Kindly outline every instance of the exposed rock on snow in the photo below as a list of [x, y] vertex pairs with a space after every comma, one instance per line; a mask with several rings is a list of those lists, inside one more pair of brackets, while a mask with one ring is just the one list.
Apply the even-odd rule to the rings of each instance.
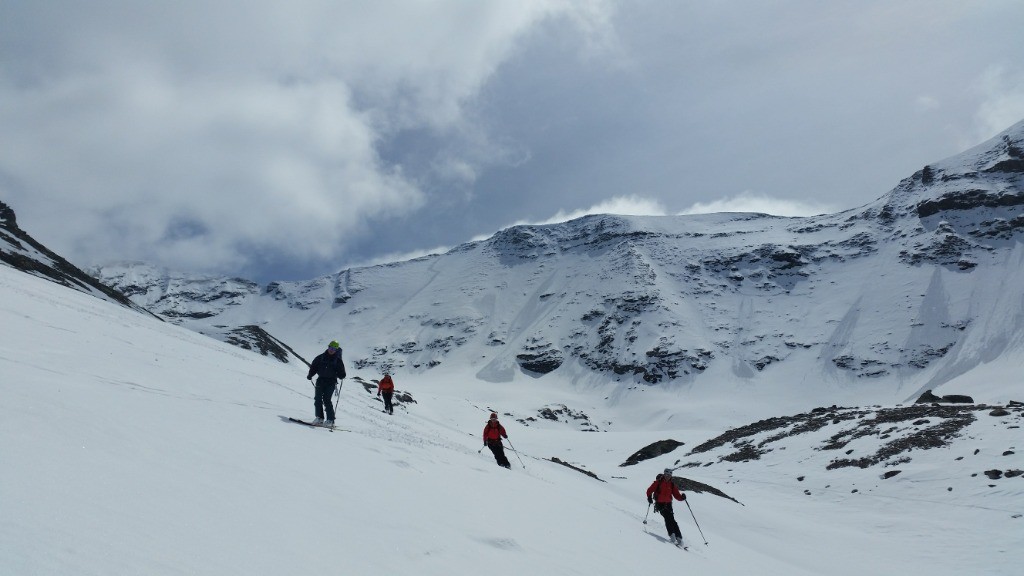
[[538, 410], [538, 417], [518, 418], [516, 421], [526, 426], [543, 420], [555, 422], [573, 423], [577, 425], [581, 431], [596, 432], [600, 431], [597, 425], [593, 423], [588, 415], [581, 411], [571, 409], [563, 404], [551, 404]]
[[975, 402], [970, 396], [964, 395], [945, 395], [941, 397], [934, 394], [931, 390], [926, 390], [916, 401], [916, 403], [966, 403], [970, 404]]
[[265, 356], [272, 356], [281, 362], [288, 363], [291, 358], [297, 358], [308, 366], [310, 363], [285, 344], [279, 341], [260, 327], [253, 325], [248, 325], [229, 330], [224, 339], [229, 343], [248, 350], [254, 350]]
[[571, 464], [560, 459], [556, 457], [550, 457], [549, 461], [556, 463], [577, 471], [593, 478], [602, 482], [607, 482], [602, 479], [596, 474], [592, 472]]
[[620, 467], [631, 466], [643, 461], [663, 455], [673, 451], [680, 446], [685, 444], [670, 438], [652, 443], [637, 451], [628, 457], [624, 463], [620, 464]]
[[[1009, 416], [1000, 422], [1007, 428], [1013, 428], [1024, 419], [1024, 407], [1014, 406], [916, 404], [887, 408], [817, 408], [808, 413], [793, 416], [771, 418], [733, 429], [694, 448], [687, 456], [714, 454], [717, 462], [747, 462], [759, 459], [776, 449], [785, 449], [790, 439], [815, 432], [828, 434], [820, 440], [816, 450], [826, 452], [846, 450], [846, 456], [858, 452], [861, 456], [832, 458], [824, 466], [827, 471], [847, 467], [867, 468], [879, 465], [889, 466], [910, 460], [914, 451], [949, 447], [967, 434], [967, 430], [977, 422], [977, 414], [999, 410]], [[683, 467], [700, 467], [703, 462], [689, 461]]]

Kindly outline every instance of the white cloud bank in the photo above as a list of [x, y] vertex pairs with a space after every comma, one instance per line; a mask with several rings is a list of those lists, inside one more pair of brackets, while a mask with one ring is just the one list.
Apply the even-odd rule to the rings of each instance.
[[554, 215], [539, 222], [517, 222], [517, 224], [551, 224], [569, 221], [581, 217], [594, 214], [608, 214], [646, 216], [659, 216], [668, 214], [665, 209], [657, 200], [634, 195], [628, 196], [619, 196], [604, 200], [588, 208], [569, 211], [560, 210]]
[[986, 140], [1024, 118], [1024, 72], [1015, 72], [1002, 65], [992, 65], [982, 74], [975, 89], [982, 99], [976, 115], [977, 132], [975, 136], [977, 140]]
[[838, 206], [817, 202], [774, 198], [764, 194], [749, 191], [745, 191], [734, 196], [704, 203], [695, 203], [677, 214], [683, 215], [725, 212], [740, 212], [763, 213], [777, 216], [800, 217], [831, 213], [839, 211]]
[[414, 176], [382, 160], [378, 146], [391, 134], [404, 129], [463, 130], [462, 109], [532, 28], [549, 18], [600, 24], [601, 3], [541, 2], [469, 3], [456, 1], [404, 4], [399, 12], [383, 2], [343, 6], [313, 1], [256, 4], [241, 10], [226, 3], [101, 5], [69, 3], [59, 7], [29, 4], [0, 8], [0, 34], [6, 39], [0, 68], [0, 194], [20, 215], [37, 237], [75, 261], [89, 265], [92, 257], [142, 259], [189, 270], [236, 269], [271, 260], [325, 261], [345, 255], [348, 243], [382, 218], [412, 213], [427, 201]]
[[515, 224], [550, 224], [564, 222], [592, 214], [609, 214], [643, 216], [683, 215], [728, 212], [751, 212], [793, 217], [810, 216], [840, 211], [838, 207], [826, 203], [775, 198], [766, 194], [749, 191], [745, 191], [736, 195], [709, 202], [695, 203], [683, 210], [676, 212], [669, 212], [659, 200], [636, 195], [618, 196], [607, 199], [588, 208], [568, 211], [562, 209], [549, 218], [536, 222], [520, 221]]

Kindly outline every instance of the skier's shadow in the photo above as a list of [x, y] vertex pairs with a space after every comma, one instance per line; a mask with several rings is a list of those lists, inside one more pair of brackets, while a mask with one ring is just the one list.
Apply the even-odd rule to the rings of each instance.
[[[278, 416], [281, 421], [285, 423], [296, 424], [296, 423], [291, 417], [279, 414]], [[306, 426], [309, 427], [308, 423]]]
[[657, 534], [651, 532], [645, 528], [645, 533], [661, 542], [665, 542], [666, 543], [670, 542], [670, 540]]

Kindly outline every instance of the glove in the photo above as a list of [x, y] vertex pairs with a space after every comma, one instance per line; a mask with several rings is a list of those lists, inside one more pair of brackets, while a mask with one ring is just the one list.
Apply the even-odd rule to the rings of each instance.
[[684, 501], [686, 500], [686, 496], [684, 492], [682, 495], [681, 493], [682, 498], [680, 500]]
[[311, 381], [312, 377], [312, 375], [308, 375], [307, 377], [308, 378], [306, 379]]
[[653, 501], [652, 497], [648, 497], [647, 500], [649, 505], [650, 505], [654, 502]]
[[378, 392], [377, 395], [377, 397], [381, 397], [381, 392]]

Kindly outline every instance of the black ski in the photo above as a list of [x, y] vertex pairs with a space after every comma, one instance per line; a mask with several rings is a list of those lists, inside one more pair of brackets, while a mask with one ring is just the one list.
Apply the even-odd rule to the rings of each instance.
[[328, 427], [324, 425], [318, 425], [314, 423], [290, 417], [287, 419], [292, 422], [302, 424], [312, 428], [316, 428], [325, 429], [329, 431], [350, 431], [348, 430], [335, 427]]

